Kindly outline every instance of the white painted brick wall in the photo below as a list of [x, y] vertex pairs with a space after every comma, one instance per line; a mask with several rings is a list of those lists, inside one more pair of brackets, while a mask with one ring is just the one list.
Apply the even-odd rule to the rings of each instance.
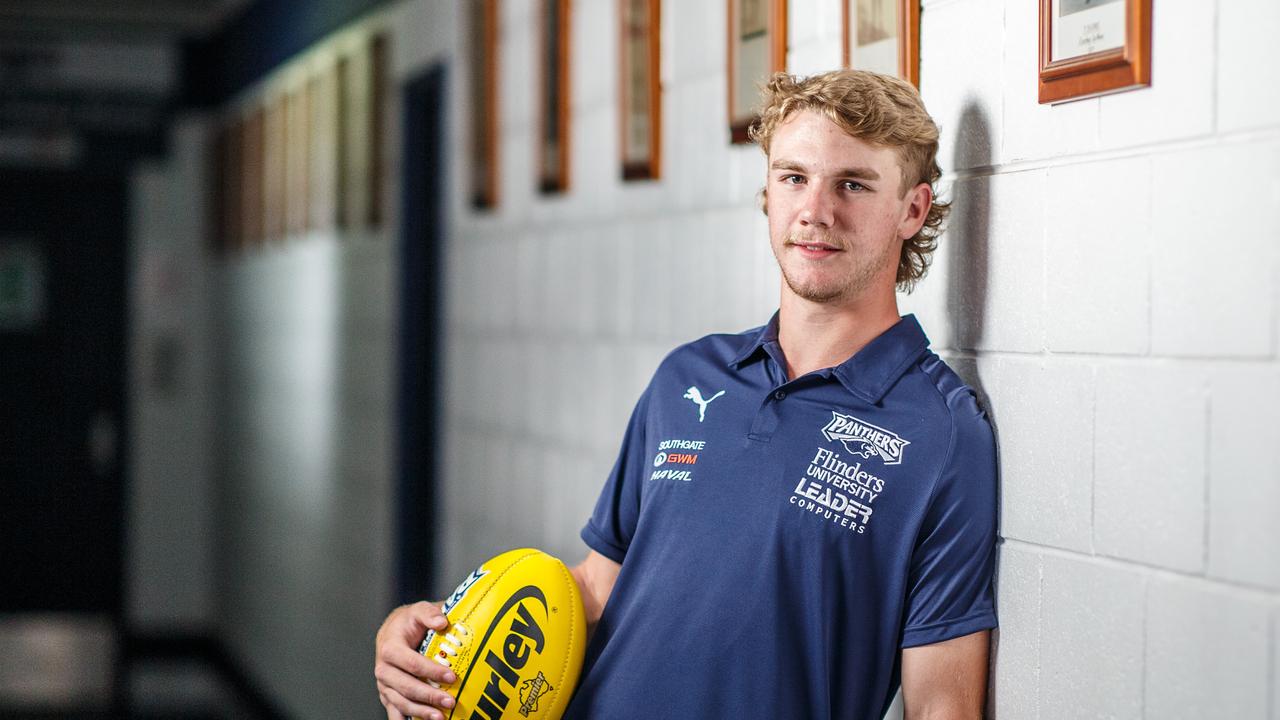
[[1210, 383], [1210, 420], [1208, 518], [1208, 574], [1215, 578], [1267, 588], [1274, 592], [1280, 589], [1280, 523], [1275, 522], [1275, 511], [1280, 505], [1280, 420], [1280, 407], [1268, 400], [1280, 396], [1280, 370], [1273, 363], [1261, 364], [1227, 364], [1215, 370]]
[[[924, 0], [922, 14], [922, 95], [942, 128], [943, 191], [956, 207], [931, 275], [901, 307], [919, 313], [937, 347], [989, 396], [1002, 447], [1000, 633], [993, 659], [992, 718], [1276, 717], [1278, 525], [1271, 520], [1280, 504], [1279, 367], [1280, 262], [1274, 218], [1280, 202], [1280, 118], [1264, 39], [1277, 33], [1274, 2], [1162, 4], [1156, 10], [1154, 88], [1053, 106], [1036, 103], [1037, 9], [1026, 0]], [[778, 281], [755, 200], [764, 169], [756, 149], [728, 146], [724, 115], [724, 3], [663, 4], [664, 179], [627, 184], [616, 179], [615, 5], [608, 0], [575, 2], [575, 41], [574, 185], [566, 198], [546, 198], [533, 191], [531, 94], [525, 65], [535, 43], [527, 1], [505, 3], [504, 58], [513, 80], [502, 90], [504, 200], [490, 216], [458, 212], [449, 262], [468, 276], [452, 283], [448, 424], [468, 430], [450, 434], [448, 514], [461, 520], [446, 527], [473, 543], [451, 543], [444, 576], [458, 577], [495, 548], [494, 539], [542, 543], [572, 561], [585, 551], [576, 535], [613, 459], [630, 407], [660, 358], [673, 346], [713, 330], [738, 330], [763, 322], [776, 304]], [[480, 501], [471, 487], [494, 468], [462, 458], [502, 443], [513, 444], [530, 484], [485, 486], [500, 497], [542, 495], [539, 519], [487, 518], [456, 503]], [[801, 73], [836, 66], [840, 50], [838, 2], [792, 0], [788, 65]], [[530, 383], [514, 403], [474, 403], [514, 376]], [[1211, 612], [1218, 600], [1241, 613], [1224, 619]], [[499, 522], [519, 525], [530, 534], [521, 540]], [[1240, 649], [1228, 664], [1205, 660]]]
[[1056, 166], [1049, 170], [1047, 208], [1046, 295], [1049, 350], [1064, 352], [1143, 354], [1149, 346], [1151, 253], [1150, 247], [1150, 163], [1145, 157], [1114, 161]]
[[[1152, 88], [1050, 107], [1035, 103], [1037, 5], [1029, 0], [924, 0], [922, 14], [922, 96], [942, 128], [943, 189], [956, 208], [931, 274], [901, 306], [919, 314], [936, 347], [988, 396], [1001, 443], [1000, 631], [993, 661], [991, 716], [1007, 720], [1066, 718], [1260, 717], [1280, 720], [1280, 450], [1280, 233], [1280, 101], [1270, 39], [1280, 34], [1280, 11], [1272, 0], [1157, 3]], [[725, 117], [725, 2], [666, 2], [663, 9], [664, 178], [657, 182], [622, 183], [617, 165], [616, 4], [611, 0], [574, 0], [572, 187], [562, 198], [536, 192], [536, 26], [533, 0], [501, 2], [500, 207], [476, 215], [461, 191], [451, 194], [445, 285], [447, 311], [440, 593], [481, 560], [507, 547], [537, 544], [573, 562], [586, 550], [576, 536], [610, 466], [633, 401], [670, 348], [707, 332], [742, 329], [764, 322], [776, 303], [778, 283], [755, 196], [764, 176], [758, 149], [729, 146]], [[377, 717], [367, 675], [369, 639], [385, 607], [391, 569], [395, 245], [389, 232], [380, 237], [306, 237], [216, 268], [230, 392], [224, 414], [227, 483], [217, 536], [224, 565], [216, 605], [235, 648], [300, 713]], [[406, 0], [387, 11], [397, 78], [448, 56], [461, 33], [459, 4]], [[791, 0], [790, 66], [808, 72], [839, 63], [839, 12], [836, 0]], [[451, 74], [449, 188], [467, 188], [465, 71]], [[322, 665], [296, 661], [318, 632], [343, 649]]]
[[[1048, 554], [1042, 557], [1042, 595], [1040, 599], [1039, 696], [1038, 705], [1040, 718], [1142, 718], [1143, 666], [1144, 643], [1143, 622], [1146, 580], [1141, 572], [1089, 559]], [[1007, 598], [1006, 602], [1022, 603], [1022, 598]]]
[[1152, 580], [1147, 595], [1146, 644], [1145, 709], [1147, 717], [1195, 720], [1212, 717], [1233, 718], [1263, 718], [1267, 715], [1268, 699], [1269, 641], [1267, 635], [1270, 608], [1260, 598], [1243, 596], [1229, 590], [1208, 588], [1206, 583], [1181, 578]]
[[1280, 5], [1270, 0], [1223, 0], [1218, 3], [1217, 34], [1217, 119], [1219, 132], [1227, 132], [1247, 128], [1273, 127], [1280, 122], [1280, 93], [1266, 91], [1280, 86], [1280, 66], [1266, 51], [1269, 39], [1280, 33]]
[[1198, 370], [1163, 364], [1129, 363], [1101, 367], [1097, 375], [1093, 470], [1094, 492], [1094, 539], [1097, 553], [1195, 573], [1204, 571], [1205, 488], [1207, 421], [1207, 378]]
[[[1280, 143], [1273, 141], [1207, 146], [1152, 157], [1152, 212], [1153, 260], [1151, 296], [1153, 353], [1164, 355], [1267, 357], [1273, 352], [1272, 279], [1279, 251], [1276, 232], [1260, 226], [1259, 219], [1280, 216], [1280, 173]], [[1241, 190], [1247, 199], [1248, 210], [1240, 207]], [[1205, 252], [1206, 246], [1220, 245], [1221, 252]], [[1225, 179], [1216, 183], [1204, 183], [1205, 177]], [[1189, 196], [1186, 189], [1197, 186], [1201, 188]]]

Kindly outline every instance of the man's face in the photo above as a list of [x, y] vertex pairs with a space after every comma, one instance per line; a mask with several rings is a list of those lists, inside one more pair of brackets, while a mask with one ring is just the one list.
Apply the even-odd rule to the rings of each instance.
[[875, 146], [846, 134], [839, 126], [817, 112], [801, 110], [776, 128], [771, 144], [767, 185], [767, 207], [771, 246], [783, 274], [784, 290], [806, 300], [822, 303], [841, 303], [856, 300], [871, 292], [893, 293], [902, 240], [915, 234], [922, 223], [930, 198], [927, 184], [915, 187], [904, 198], [901, 194], [901, 171], [896, 153], [890, 148]]

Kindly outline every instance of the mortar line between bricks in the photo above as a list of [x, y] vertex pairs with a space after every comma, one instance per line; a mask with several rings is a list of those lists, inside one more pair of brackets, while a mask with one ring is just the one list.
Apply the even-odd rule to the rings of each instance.
[[1096, 534], [1096, 509], [1097, 483], [1096, 479], [1097, 465], [1097, 443], [1098, 371], [1096, 366], [1090, 366], [1090, 386], [1092, 390], [1090, 413], [1090, 444], [1091, 456], [1090, 479], [1090, 526], [1089, 539], [1090, 553], [1094, 555], [1097, 551]]
[[1062, 358], [1093, 361], [1102, 364], [1129, 364], [1135, 362], [1146, 362], [1153, 365], [1178, 364], [1230, 363], [1263, 366], [1276, 366], [1276, 358], [1268, 356], [1208, 356], [1180, 355], [1149, 355], [1071, 351], [1056, 351], [1050, 352], [1036, 351], [998, 350], [983, 351], [961, 350], [944, 347], [932, 347], [935, 352], [948, 358], [964, 359], [1035, 358], [1045, 359]]
[[1210, 126], [1215, 134], [1219, 131], [1219, 86], [1220, 50], [1220, 18], [1221, 8], [1219, 3], [1214, 3], [1213, 12], [1213, 19], [1210, 38], [1212, 50], [1210, 54], [1212, 69], [1210, 74], [1211, 96], [1212, 100], [1209, 104], [1210, 120]]
[[1276, 653], [1280, 651], [1276, 651], [1276, 624], [1280, 619], [1280, 612], [1272, 611], [1267, 623], [1267, 628], [1270, 632], [1271, 637], [1267, 643], [1267, 720], [1275, 720], [1277, 713], [1276, 702], [1276, 693], [1280, 693], [1280, 689], [1276, 689]]
[[1043, 558], [1038, 556], [1036, 560], [1038, 574], [1036, 642], [1035, 693], [1035, 714], [1036, 720], [1041, 719], [1042, 667], [1043, 643], [1044, 576]]
[[1218, 134], [1204, 134], [1175, 140], [1104, 150], [978, 166], [956, 170], [942, 176], [939, 183], [953, 183], [957, 180], [964, 180], [1000, 174], [1007, 174], [1142, 157], [1202, 149], [1217, 149], [1233, 145], [1280, 140], [1280, 126], [1259, 129], [1254, 128]]
[[1142, 627], [1142, 640], [1140, 653], [1141, 665], [1139, 704], [1139, 717], [1146, 718], [1147, 692], [1148, 688], [1147, 677], [1147, 653], [1149, 641], [1150, 617], [1150, 597], [1152, 590], [1148, 577], [1143, 577]]
[[1277, 625], [1280, 621], [1280, 611], [1271, 612], [1269, 624], [1270, 636], [1268, 658], [1268, 712], [1267, 716], [1270, 720], [1274, 720], [1280, 713], [1280, 708], [1277, 708], [1278, 696], [1280, 692], [1274, 680], [1277, 676], [1277, 660], [1280, 655], [1280, 651], [1277, 647]]
[[1202, 512], [1203, 516], [1202, 541], [1202, 566], [1207, 573], [1210, 568], [1210, 551], [1212, 514], [1212, 471], [1213, 403], [1212, 380], [1210, 373], [1205, 374], [1202, 389], [1204, 400], [1204, 410], [1205, 422], [1203, 440], [1203, 457], [1202, 478], [1204, 483]]
[[1210, 590], [1228, 590], [1237, 591], [1252, 600], [1264, 603], [1274, 603], [1280, 599], [1280, 588], [1272, 588], [1177, 570], [1140, 561], [1101, 555], [1093, 555], [1038, 543], [1006, 537], [1004, 543], [1011, 546], [1035, 551], [1047, 556], [1088, 562], [1113, 569], [1138, 570], [1151, 577], [1167, 580], [1189, 581]]

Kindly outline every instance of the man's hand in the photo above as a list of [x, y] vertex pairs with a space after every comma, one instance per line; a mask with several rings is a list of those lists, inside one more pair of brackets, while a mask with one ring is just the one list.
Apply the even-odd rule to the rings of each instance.
[[989, 631], [985, 630], [938, 643], [903, 649], [902, 654], [901, 679], [905, 720], [978, 720], [982, 715], [987, 687]]
[[376, 635], [374, 672], [380, 699], [386, 711], [388, 720], [405, 720], [410, 717], [417, 717], [423, 720], [442, 720], [445, 716], [441, 709], [446, 710], [454, 705], [454, 698], [424, 681], [428, 679], [442, 684], [456, 681], [456, 675], [449, 669], [420, 655], [417, 650], [428, 630], [444, 631], [449, 624], [438, 605], [426, 602], [418, 602], [397, 608], [386, 619]]
[[[449, 694], [424, 682], [427, 678], [441, 684], [455, 682], [457, 678], [452, 671], [420, 655], [417, 650], [428, 630], [443, 631], [449, 625], [438, 604], [419, 602], [398, 608], [389, 615], [376, 635], [374, 672], [380, 699], [387, 713], [388, 720], [405, 720], [411, 716], [425, 720], [441, 720], [456, 701]], [[570, 569], [582, 596], [589, 634], [599, 619], [622, 566], [592, 550], [583, 562]]]

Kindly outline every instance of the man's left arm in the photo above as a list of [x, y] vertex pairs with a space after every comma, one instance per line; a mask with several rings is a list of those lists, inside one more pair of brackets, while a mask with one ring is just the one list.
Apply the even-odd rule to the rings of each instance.
[[989, 630], [984, 630], [936, 643], [902, 649], [901, 678], [904, 720], [979, 720], [982, 716], [987, 684], [988, 664]]

